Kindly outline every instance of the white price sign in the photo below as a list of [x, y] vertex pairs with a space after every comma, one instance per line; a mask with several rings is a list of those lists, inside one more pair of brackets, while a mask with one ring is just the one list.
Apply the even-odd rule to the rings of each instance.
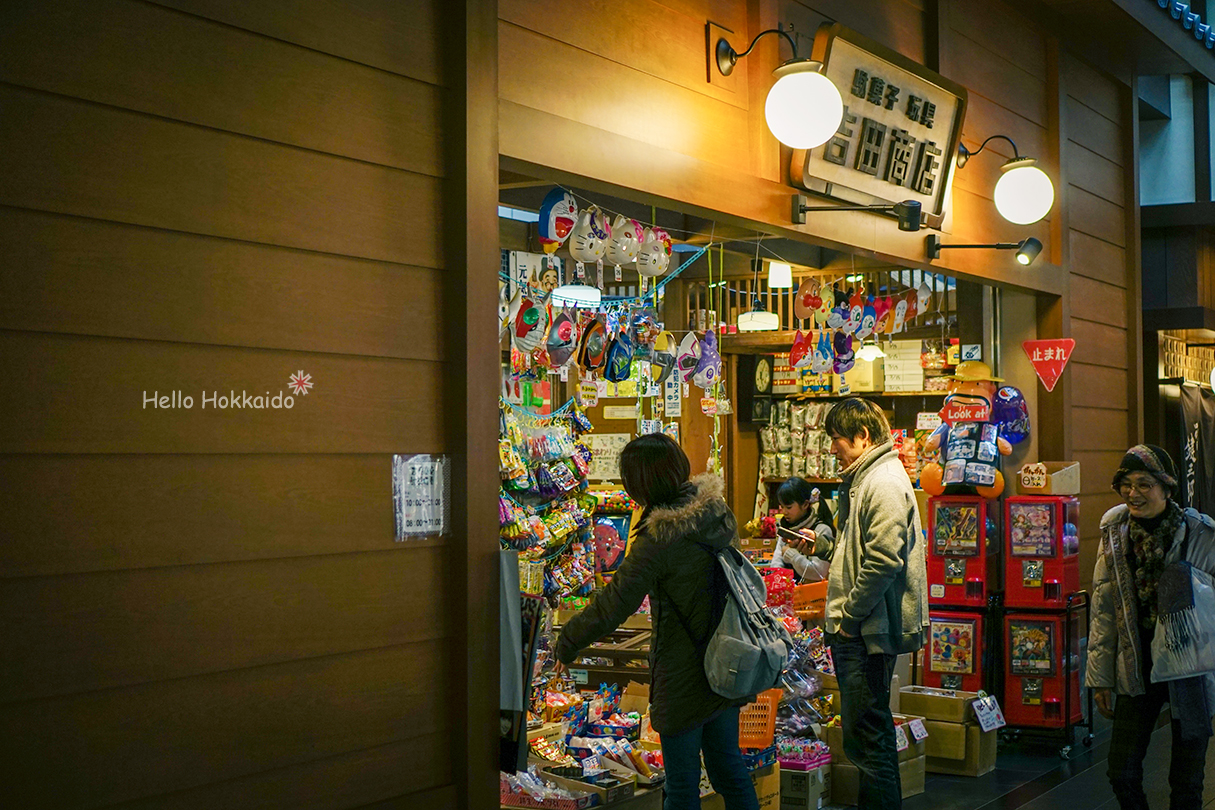
[[450, 504], [448, 494], [450, 483], [450, 468], [447, 456], [415, 455], [393, 455], [393, 495], [396, 520], [396, 539], [399, 542], [409, 538], [443, 535], [448, 529]]
[[988, 696], [974, 701], [972, 705], [977, 719], [983, 732], [987, 732], [1005, 726], [1006, 722], [995, 696]]
[[912, 736], [917, 743], [925, 739], [929, 735], [922, 719], [914, 719], [907, 724], [911, 730]]

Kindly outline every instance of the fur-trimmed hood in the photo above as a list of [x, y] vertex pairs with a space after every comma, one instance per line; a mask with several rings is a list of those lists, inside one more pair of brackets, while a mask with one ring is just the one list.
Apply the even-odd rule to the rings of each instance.
[[711, 473], [705, 473], [694, 477], [685, 485], [682, 499], [677, 504], [651, 509], [643, 529], [657, 542], [670, 542], [683, 537], [716, 548], [723, 548], [733, 543], [737, 537], [737, 525], [734, 517], [723, 499], [724, 483], [720, 477]]

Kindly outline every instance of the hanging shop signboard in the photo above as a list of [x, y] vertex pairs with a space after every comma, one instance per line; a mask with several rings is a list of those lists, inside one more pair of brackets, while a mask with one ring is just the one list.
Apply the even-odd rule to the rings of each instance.
[[1070, 338], [1034, 340], [1023, 341], [1023, 348], [1041, 381], [1048, 392], [1052, 392], [1068, 362], [1075, 347], [1075, 340]]
[[949, 188], [967, 104], [967, 89], [844, 26], [824, 24], [816, 34], [811, 58], [823, 63], [825, 74], [839, 89], [844, 102], [844, 115], [836, 135], [823, 145], [810, 150], [793, 150], [790, 174], [793, 184], [810, 191], [858, 205], [890, 204], [908, 199], [920, 202], [929, 226], [939, 229], [944, 221]]

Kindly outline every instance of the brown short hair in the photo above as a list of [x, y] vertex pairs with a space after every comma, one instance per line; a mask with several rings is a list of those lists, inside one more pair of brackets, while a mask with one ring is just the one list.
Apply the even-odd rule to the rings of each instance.
[[690, 462], [679, 444], [664, 434], [647, 434], [631, 441], [623, 448], [620, 458], [621, 479], [625, 489], [632, 498], [643, 506], [655, 506], [669, 504], [678, 500], [682, 486], [690, 479]]
[[889, 423], [881, 409], [873, 402], [857, 397], [853, 397], [840, 402], [831, 409], [824, 422], [824, 428], [829, 435], [838, 436], [854, 442], [864, 431], [868, 434], [869, 440], [876, 445], [890, 440], [891, 430]]

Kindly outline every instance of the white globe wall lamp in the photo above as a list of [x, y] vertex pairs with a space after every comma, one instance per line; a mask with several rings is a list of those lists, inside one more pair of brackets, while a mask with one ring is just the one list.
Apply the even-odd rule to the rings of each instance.
[[788, 40], [794, 56], [774, 70], [776, 81], [768, 93], [765, 104], [765, 119], [772, 134], [782, 143], [794, 149], [809, 149], [822, 145], [836, 133], [843, 116], [843, 102], [839, 90], [823, 73], [823, 63], [814, 60], [798, 58], [796, 42], [787, 32], [779, 29], [769, 29], [758, 34], [743, 53], [737, 53], [724, 37], [718, 38], [709, 55], [709, 62], [724, 76], [730, 76], [737, 61], [750, 53], [760, 38], [768, 34], [778, 34]]
[[1025, 225], [1035, 223], [1047, 215], [1053, 206], [1054, 198], [1053, 185], [1048, 175], [1036, 166], [1036, 159], [1020, 155], [1015, 143], [1005, 135], [994, 135], [984, 140], [977, 150], [969, 151], [960, 143], [956, 165], [960, 169], [964, 167], [970, 158], [980, 153], [992, 139], [1003, 139], [1012, 146], [1014, 157], [1003, 164], [1001, 168], [1002, 174], [994, 189], [994, 201], [998, 211], [1006, 220], [1015, 224]]

